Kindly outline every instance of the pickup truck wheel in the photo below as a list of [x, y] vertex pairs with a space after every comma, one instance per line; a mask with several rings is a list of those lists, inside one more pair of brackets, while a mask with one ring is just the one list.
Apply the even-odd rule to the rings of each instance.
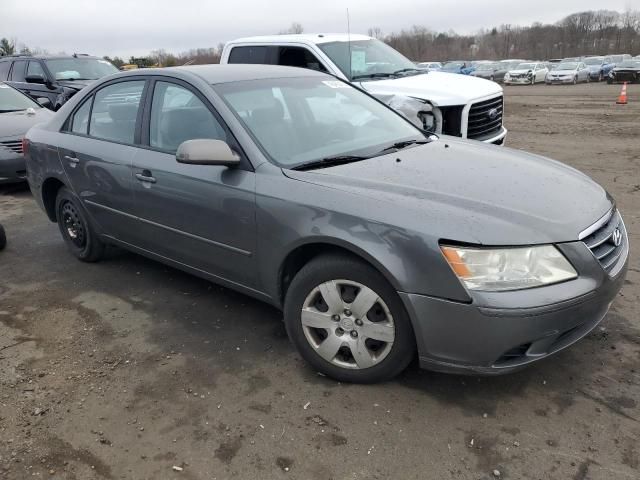
[[285, 323], [290, 338], [306, 361], [319, 371], [339, 381], [358, 383], [373, 383], [390, 379], [405, 369], [415, 354], [415, 338], [411, 324], [403, 304], [397, 293], [381, 274], [365, 263], [345, 255], [319, 256], [303, 267], [294, 278], [287, 292], [284, 311]]
[[0, 250], [2, 250], [5, 248], [6, 244], [6, 236], [4, 228], [0, 224]]
[[88, 220], [85, 212], [78, 199], [66, 188], [64, 187], [59, 190], [56, 200], [56, 216], [59, 228], [66, 245], [70, 252], [78, 259], [85, 262], [95, 262], [99, 260], [103, 257], [105, 249], [105, 245], [98, 237]]

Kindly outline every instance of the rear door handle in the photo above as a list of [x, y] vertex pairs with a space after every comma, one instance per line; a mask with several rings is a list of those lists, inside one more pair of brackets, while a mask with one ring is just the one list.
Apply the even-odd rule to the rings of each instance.
[[65, 155], [64, 158], [65, 159], [69, 162], [70, 166], [70, 167], [75, 168], [80, 161], [81, 160], [76, 157], [74, 157], [69, 155]]
[[156, 179], [152, 176], [152, 173], [148, 170], [144, 170], [140, 173], [136, 173], [135, 175], [138, 180], [142, 182], [151, 183], [156, 183]]

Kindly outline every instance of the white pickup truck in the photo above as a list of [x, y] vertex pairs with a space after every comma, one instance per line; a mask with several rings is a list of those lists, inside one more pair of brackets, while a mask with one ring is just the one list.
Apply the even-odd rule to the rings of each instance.
[[503, 125], [503, 89], [497, 84], [487, 80], [463, 75], [440, 72], [425, 72], [401, 54], [381, 41], [362, 35], [332, 34], [301, 34], [264, 36], [239, 39], [227, 43], [223, 50], [221, 63], [238, 64], [272, 64], [308, 68], [329, 73], [349, 82], [375, 96], [405, 115], [418, 126], [428, 131], [502, 145], [508, 132]]

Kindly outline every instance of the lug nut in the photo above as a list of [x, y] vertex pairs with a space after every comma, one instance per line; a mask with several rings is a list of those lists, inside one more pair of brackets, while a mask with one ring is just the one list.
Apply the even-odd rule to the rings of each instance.
[[340, 316], [336, 314], [337, 315], [333, 315], [332, 318], [333, 320], [337, 322], [338, 321], [340, 321]]
[[363, 324], [363, 323], [361, 319], [357, 319], [356, 318], [355, 323], [358, 326], [362, 326]]
[[345, 311], [344, 309], [344, 314], [347, 316], [351, 316], [352, 312], [350, 310], [346, 309]]
[[341, 328], [337, 328], [336, 330], [336, 334], [339, 336], [343, 335], [344, 334], [344, 330]]
[[357, 338], [358, 337], [358, 333], [354, 330], [352, 332], [351, 330], [351, 335], [353, 338]]

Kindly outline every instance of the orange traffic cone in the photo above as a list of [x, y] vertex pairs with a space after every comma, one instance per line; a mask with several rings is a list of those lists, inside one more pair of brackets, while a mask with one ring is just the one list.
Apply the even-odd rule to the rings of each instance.
[[627, 96], [627, 82], [624, 82], [623, 85], [621, 92], [616, 102], [616, 104], [621, 105], [625, 105], [628, 103]]

